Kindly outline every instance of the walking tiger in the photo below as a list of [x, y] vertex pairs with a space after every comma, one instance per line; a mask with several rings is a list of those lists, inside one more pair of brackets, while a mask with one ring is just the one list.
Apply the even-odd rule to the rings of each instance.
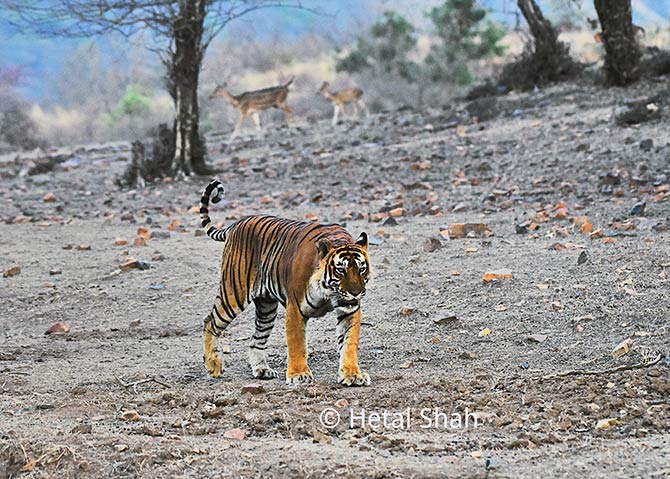
[[253, 301], [256, 310], [255, 327], [249, 350], [249, 358], [253, 376], [259, 379], [273, 379], [278, 375], [267, 363], [265, 349], [275, 321], [279, 303], [286, 308], [286, 337], [288, 352], [286, 384], [297, 384], [311, 382], [313, 378], [307, 360], [306, 326], [309, 318], [320, 317], [334, 310], [338, 318], [336, 330], [339, 354], [338, 381], [347, 386], [370, 385], [369, 375], [361, 370], [358, 363], [358, 351], [361, 321], [360, 301], [365, 294], [370, 272], [367, 235], [363, 232], [356, 241], [342, 226], [303, 222], [266, 215], [248, 216], [220, 229], [212, 225], [208, 208], [210, 197], [213, 203], [220, 201], [224, 191], [222, 183], [213, 179], [205, 189], [201, 199], [200, 212], [203, 227], [210, 238], [224, 243], [220, 283], [214, 306], [205, 319], [204, 332], [204, 359], [206, 367], [213, 377], [220, 377], [224, 365], [218, 351], [218, 338], [235, 317]]

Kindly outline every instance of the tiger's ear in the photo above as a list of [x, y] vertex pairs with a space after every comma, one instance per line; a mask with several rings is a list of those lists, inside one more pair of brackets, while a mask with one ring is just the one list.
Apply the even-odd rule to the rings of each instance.
[[328, 254], [332, 248], [332, 244], [328, 238], [321, 238], [321, 239], [317, 241], [316, 246], [318, 252], [321, 259], [325, 258]]
[[355, 244], [356, 244], [360, 246], [365, 250], [367, 249], [368, 245], [368, 237], [366, 233], [362, 232], [357, 240]]

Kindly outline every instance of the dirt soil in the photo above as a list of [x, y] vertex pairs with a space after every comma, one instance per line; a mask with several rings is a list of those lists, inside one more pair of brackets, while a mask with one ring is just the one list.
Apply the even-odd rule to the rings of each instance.
[[[658, 105], [663, 115], [638, 126], [616, 126], [612, 116], [623, 101], [659, 92], [664, 84], [648, 83], [629, 90], [603, 90], [575, 84], [483, 102], [493, 119], [479, 123], [459, 109], [422, 115], [404, 110], [331, 126], [328, 120], [239, 137], [227, 152], [221, 149], [229, 132], [209, 137], [210, 158], [227, 187], [226, 201], [211, 208], [214, 221], [229, 222], [248, 214], [262, 213], [345, 224], [353, 235], [368, 231], [374, 274], [362, 306], [361, 365], [372, 377], [371, 387], [347, 389], [337, 384], [335, 318], [331, 315], [309, 322], [310, 363], [316, 383], [291, 389], [281, 378], [242, 391], [252, 380], [246, 350], [253, 323], [252, 307], [230, 326], [224, 339], [226, 372], [218, 379], [209, 378], [202, 362], [202, 322], [214, 301], [222, 246], [202, 236], [193, 209], [209, 177], [151, 185], [141, 190], [121, 191], [113, 184], [129, 157], [128, 144], [78, 147], [50, 172], [33, 175], [31, 155], [5, 155], [0, 166], [0, 271], [19, 265], [21, 273], [0, 278], [0, 477], [193, 478], [453, 477], [457, 478], [618, 477], [670, 478], [670, 194], [670, 133], [667, 104]], [[287, 358], [281, 312], [269, 346], [270, 363], [284, 375]], [[493, 234], [451, 240], [440, 232], [453, 223], [486, 223]], [[485, 284], [484, 273], [509, 269], [513, 277]], [[118, 269], [128, 257], [147, 262], [149, 269]], [[612, 350], [630, 337], [629, 352], [615, 361]], [[70, 324], [68, 333], [44, 335], [57, 321]], [[134, 244], [141, 226], [153, 235], [144, 246]], [[581, 368], [600, 373], [544, 377]], [[454, 423], [455, 414], [469, 414], [469, 425]], [[335, 410], [342, 419], [333, 429], [321, 422], [333, 420]], [[449, 423], [432, 421], [440, 412], [448, 415]]]

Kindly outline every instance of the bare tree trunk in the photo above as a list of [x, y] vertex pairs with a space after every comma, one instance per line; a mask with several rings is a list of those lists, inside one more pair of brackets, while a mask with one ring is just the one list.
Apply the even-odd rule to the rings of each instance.
[[635, 81], [639, 78], [639, 64], [641, 56], [640, 48], [636, 40], [632, 20], [632, 13], [631, 0], [595, 0], [595, 6], [601, 26], [602, 39], [606, 53], [604, 69], [608, 82], [617, 85], [626, 85]]
[[573, 77], [579, 70], [579, 65], [570, 57], [569, 48], [566, 44], [558, 40], [558, 33], [554, 28], [550, 21], [545, 18], [535, 0], [517, 0], [517, 4], [529, 27], [533, 40], [526, 45], [524, 51], [517, 61], [507, 65], [503, 71], [499, 81], [506, 86], [524, 90], [530, 89], [535, 86], [563, 80]]
[[535, 43], [535, 54], [544, 56], [553, 54], [559, 50], [558, 34], [549, 21], [545, 19], [539, 7], [534, 0], [518, 0], [518, 6], [527, 22]]
[[206, 0], [179, 0], [180, 11], [174, 22], [174, 51], [168, 62], [168, 88], [174, 101], [176, 114], [174, 125], [174, 150], [171, 170], [174, 176], [196, 174], [209, 174], [211, 170], [205, 165], [206, 148], [199, 132], [199, 107], [197, 93], [201, 63], [204, 52], [202, 42], [206, 9]]

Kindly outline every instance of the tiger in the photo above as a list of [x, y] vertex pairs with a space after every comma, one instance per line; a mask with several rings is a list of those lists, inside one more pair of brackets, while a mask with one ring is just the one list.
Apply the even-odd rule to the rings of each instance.
[[211, 239], [224, 243], [219, 288], [214, 305], [204, 321], [204, 363], [212, 377], [219, 377], [223, 370], [223, 361], [218, 352], [218, 338], [234, 319], [253, 301], [255, 308], [255, 329], [249, 345], [249, 361], [254, 379], [274, 379], [278, 373], [267, 364], [266, 346], [274, 325], [279, 303], [286, 309], [286, 325], [287, 359], [286, 382], [289, 386], [313, 382], [313, 375], [308, 364], [306, 332], [308, 319], [320, 317], [333, 310], [337, 317], [336, 331], [339, 357], [338, 382], [346, 386], [367, 386], [371, 382], [368, 374], [360, 369], [358, 360], [361, 319], [361, 299], [366, 295], [366, 286], [370, 277], [370, 263], [368, 253], [368, 235], [363, 231], [356, 241], [341, 225], [299, 221], [268, 215], [253, 215], [244, 217], [227, 226], [218, 228], [212, 224], [209, 214], [209, 202], [217, 203], [222, 199], [224, 192], [223, 184], [217, 178], [208, 184], [201, 197], [200, 206], [201, 225]]

